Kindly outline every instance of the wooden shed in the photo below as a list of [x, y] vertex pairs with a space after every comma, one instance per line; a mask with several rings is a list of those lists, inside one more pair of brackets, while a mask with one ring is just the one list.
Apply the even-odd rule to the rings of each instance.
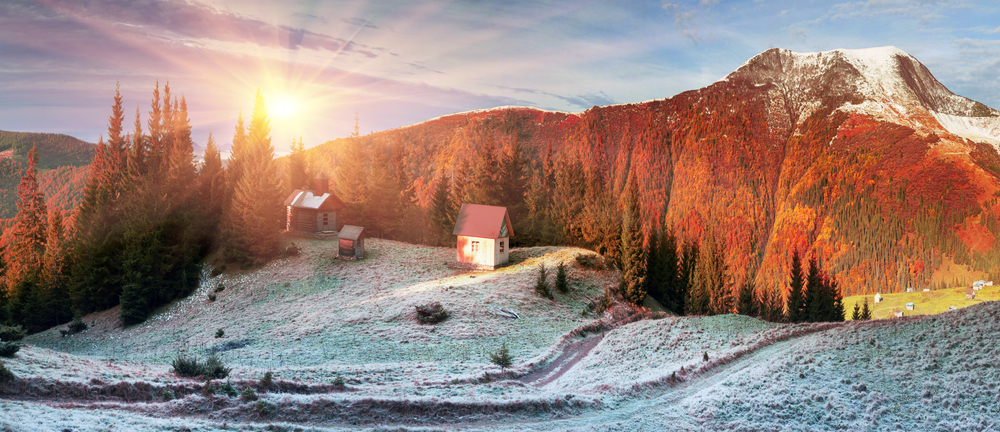
[[312, 234], [335, 231], [338, 224], [338, 211], [346, 207], [342, 201], [329, 191], [329, 180], [322, 173], [314, 180], [315, 190], [294, 190], [284, 203], [287, 208], [286, 230], [290, 232], [295, 231]]
[[976, 295], [975, 291], [972, 287], [968, 287], [966, 291], [966, 298], [969, 300], [974, 300]]
[[339, 237], [339, 241], [338, 258], [348, 260], [356, 260], [364, 258], [364, 241], [366, 234], [363, 227], [350, 225], [346, 225], [340, 230]]
[[510, 250], [510, 237], [514, 235], [506, 207], [493, 206], [463, 203], [458, 215], [453, 233], [457, 238], [456, 262], [460, 267], [464, 267], [485, 270], [495, 269], [508, 263]]

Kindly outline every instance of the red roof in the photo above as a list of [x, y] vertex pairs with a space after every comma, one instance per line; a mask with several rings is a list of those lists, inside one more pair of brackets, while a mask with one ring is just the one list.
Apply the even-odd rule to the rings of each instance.
[[506, 228], [507, 237], [514, 235], [506, 207], [493, 206], [463, 203], [458, 215], [453, 235], [495, 239], [500, 238], [502, 228]]

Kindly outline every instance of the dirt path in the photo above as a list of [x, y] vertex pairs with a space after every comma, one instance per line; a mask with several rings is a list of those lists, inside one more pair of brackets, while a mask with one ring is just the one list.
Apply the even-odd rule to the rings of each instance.
[[542, 368], [532, 373], [519, 378], [520, 382], [538, 387], [543, 387], [555, 381], [569, 370], [588, 354], [603, 338], [603, 334], [600, 336], [596, 336], [585, 338], [570, 345], [565, 348], [562, 354], [549, 364]]

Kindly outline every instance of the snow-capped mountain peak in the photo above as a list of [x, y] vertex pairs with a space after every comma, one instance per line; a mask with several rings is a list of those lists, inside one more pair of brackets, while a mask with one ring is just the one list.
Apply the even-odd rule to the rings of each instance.
[[772, 85], [784, 100], [789, 115], [802, 121], [824, 103], [842, 103], [838, 110], [863, 113], [882, 120], [890, 121], [928, 132], [944, 133], [1000, 146], [1000, 113], [978, 102], [954, 94], [938, 81], [924, 65], [911, 55], [894, 46], [862, 49], [842, 49], [813, 53], [796, 53], [788, 50], [772, 49], [753, 57], [723, 80], [728, 82], [747, 81], [755, 86]]

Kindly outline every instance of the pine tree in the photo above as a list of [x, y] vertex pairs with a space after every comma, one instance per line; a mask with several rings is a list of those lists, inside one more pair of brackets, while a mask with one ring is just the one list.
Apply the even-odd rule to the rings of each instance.
[[801, 322], [805, 320], [804, 311], [804, 304], [805, 302], [803, 289], [804, 285], [804, 277], [802, 272], [801, 261], [798, 251], [796, 249], [793, 253], [791, 267], [789, 286], [789, 293], [786, 302], [786, 314], [788, 322], [793, 323]]
[[865, 297], [863, 303], [862, 309], [860, 317], [861, 320], [870, 320], [872, 317], [872, 312], [868, 305], [867, 298], [868, 297]]
[[835, 278], [831, 277], [827, 286], [827, 295], [828, 301], [832, 298], [832, 304], [828, 311], [827, 320], [833, 322], [841, 322], [845, 321], [845, 312], [843, 302], [843, 297], [837, 282]]
[[249, 157], [246, 130], [242, 116], [242, 112], [239, 112], [232, 142], [227, 168], [227, 177], [230, 194], [234, 194], [238, 183], [242, 179], [244, 161]]
[[705, 237], [703, 245], [700, 249], [701, 253], [697, 261], [694, 277], [694, 290], [695, 302], [691, 303], [704, 313], [714, 315], [731, 313], [733, 301], [730, 290], [726, 283], [727, 270], [720, 251], [716, 243], [715, 238], [711, 231], [707, 231]]
[[236, 185], [232, 203], [227, 212], [227, 227], [225, 235], [224, 255], [227, 259], [237, 261], [244, 265], [255, 265], [263, 262], [272, 257], [277, 251], [278, 233], [282, 214], [279, 184], [275, 174], [274, 157], [274, 149], [270, 142], [270, 129], [263, 97], [258, 89], [250, 124], [247, 133], [245, 157], [240, 163], [242, 172]]
[[147, 137], [143, 135], [139, 109], [137, 106], [132, 137], [132, 141], [127, 158], [127, 171], [124, 177], [125, 184], [122, 189], [131, 190], [136, 183], [140, 183], [146, 173], [147, 143]]
[[435, 245], [444, 246], [450, 243], [451, 239], [451, 233], [455, 223], [454, 218], [451, 213], [451, 206], [449, 200], [450, 181], [442, 167], [438, 172], [433, 194], [431, 198], [431, 204], [428, 210], [429, 214], [429, 220], [432, 225], [431, 232], [436, 234], [434, 241]]
[[[678, 266], [678, 289], [676, 298], [683, 307], [680, 314], [702, 314], [706, 313], [707, 307], [706, 303], [703, 307], [700, 298], [695, 298], [695, 283], [694, 276], [700, 250], [699, 245], [692, 240], [684, 242], [682, 248], [682, 252]], [[700, 308], [698, 312], [693, 311], [692, 306], [699, 306]]]
[[569, 286], [568, 282], [564, 263], [560, 262], [557, 267], [557, 271], [556, 275], [555, 286], [559, 292], [564, 293], [564, 294], [569, 292]]
[[148, 113], [147, 128], [148, 132], [147, 151], [145, 166], [146, 173], [158, 173], [159, 171], [164, 152], [163, 145], [163, 114], [161, 104], [158, 79], [151, 100], [151, 108]]
[[290, 148], [291, 152], [288, 157], [288, 181], [286, 189], [290, 192], [297, 189], [302, 190], [306, 189], [306, 183], [309, 177], [307, 171], [306, 165], [304, 144], [301, 137], [297, 143], [293, 140]]
[[9, 254], [7, 261], [7, 286], [14, 288], [24, 279], [30, 277], [37, 282], [42, 270], [47, 239], [47, 210], [44, 197], [39, 189], [36, 166], [38, 161], [37, 146], [33, 146], [28, 155], [28, 167], [21, 179], [18, 188], [18, 194], [17, 213], [14, 218], [14, 222], [9, 234], [10, 240], [7, 250]]
[[638, 188], [634, 179], [630, 178], [626, 187], [626, 191], [621, 233], [622, 277], [620, 290], [626, 302], [641, 305], [646, 294], [645, 287], [645, 264], [641, 226], [641, 216], [639, 210]]
[[496, 151], [495, 144], [491, 136], [486, 135], [480, 138], [482, 143], [478, 151], [479, 157], [472, 175], [471, 180], [467, 186], [466, 194], [470, 202], [486, 205], [502, 205], [501, 200], [502, 200], [500, 187], [498, 183], [499, 178], [498, 161], [495, 152]]
[[805, 314], [801, 321], [810, 322], [815, 322], [824, 321], [827, 315], [826, 310], [827, 296], [827, 284], [823, 275], [820, 271], [815, 256], [809, 259], [809, 267], [806, 282], [804, 301], [805, 306], [804, 310]]
[[49, 212], [49, 224], [44, 262], [45, 269], [43, 278], [45, 288], [42, 295], [45, 313], [47, 321], [43, 327], [49, 327], [66, 322], [72, 315], [72, 303], [68, 289], [68, 278], [67, 271], [69, 266], [67, 252], [65, 248], [65, 239], [62, 212], [57, 209]]
[[168, 187], [174, 191], [188, 190], [194, 182], [195, 174], [193, 147], [193, 141], [191, 137], [191, 127], [187, 109], [186, 99], [182, 96], [178, 105], [176, 100], [172, 113], [172, 125], [168, 150]]
[[758, 304], [755, 294], [755, 288], [753, 280], [748, 277], [741, 286], [739, 293], [737, 307], [737, 313], [749, 316], [759, 316], [762, 308]]
[[852, 320], [854, 321], [858, 321], [861, 319], [860, 310], [860, 306], [858, 302], [856, 302], [853, 311], [852, 316]]

